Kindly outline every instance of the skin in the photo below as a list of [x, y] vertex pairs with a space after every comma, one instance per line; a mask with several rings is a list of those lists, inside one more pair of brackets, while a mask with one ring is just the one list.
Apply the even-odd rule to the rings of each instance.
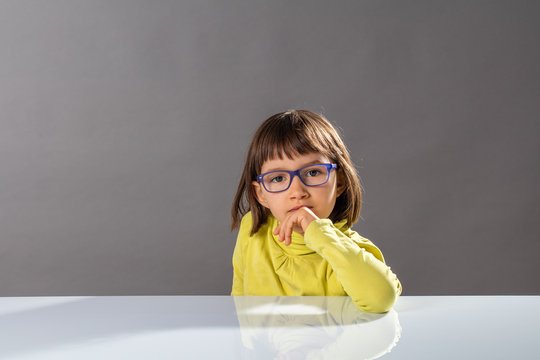
[[[273, 215], [280, 222], [273, 234], [278, 235], [278, 240], [288, 246], [291, 242], [292, 230], [304, 234], [307, 228], [314, 220], [328, 218], [334, 208], [336, 200], [345, 190], [345, 183], [339, 171], [332, 170], [328, 182], [322, 186], [311, 187], [304, 185], [298, 177], [294, 177], [288, 190], [278, 193], [268, 193], [258, 181], [252, 182], [259, 203], [270, 210]], [[317, 153], [311, 153], [297, 156], [292, 159], [286, 157], [282, 159], [276, 158], [265, 161], [261, 169], [261, 173], [277, 170], [286, 170], [293, 171], [308, 165], [319, 163], [331, 163], [329, 159]]]

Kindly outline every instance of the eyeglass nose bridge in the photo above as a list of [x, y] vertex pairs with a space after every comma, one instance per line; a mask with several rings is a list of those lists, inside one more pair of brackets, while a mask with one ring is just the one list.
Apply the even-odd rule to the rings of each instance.
[[306, 184], [302, 178], [299, 171], [303, 169], [297, 169], [299, 170], [292, 171], [288, 171], [289, 175], [290, 173], [290, 178], [289, 183], [285, 190], [282, 191], [284, 191], [288, 190], [292, 184], [293, 181], [295, 176], [297, 176], [301, 182], [303, 184], [306, 186], [311, 186], [307, 184]]

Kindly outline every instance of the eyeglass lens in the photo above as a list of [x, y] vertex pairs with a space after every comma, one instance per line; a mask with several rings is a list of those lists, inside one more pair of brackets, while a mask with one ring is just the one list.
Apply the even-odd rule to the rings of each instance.
[[[300, 178], [305, 185], [312, 186], [323, 185], [328, 179], [328, 175], [329, 173], [327, 167], [322, 165], [315, 165], [300, 169]], [[282, 171], [275, 171], [262, 176], [263, 183], [267, 191], [274, 192], [282, 191], [288, 188], [291, 182], [292, 177], [288, 172]]]

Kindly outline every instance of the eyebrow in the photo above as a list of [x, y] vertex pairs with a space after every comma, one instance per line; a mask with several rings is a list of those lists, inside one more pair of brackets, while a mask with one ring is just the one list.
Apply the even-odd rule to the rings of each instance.
[[[316, 159], [318, 160], [311, 161], [307, 163], [305, 163], [301, 166], [298, 168], [302, 168], [310, 165], [323, 163], [324, 162], [320, 159]], [[275, 171], [281, 171], [285, 169], [277, 167], [275, 168], [268, 169], [267, 171], [263, 172], [265, 173]]]

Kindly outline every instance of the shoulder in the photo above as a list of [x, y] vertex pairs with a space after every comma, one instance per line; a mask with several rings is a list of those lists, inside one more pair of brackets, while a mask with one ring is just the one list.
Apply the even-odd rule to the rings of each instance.
[[248, 212], [242, 217], [238, 233], [237, 243], [246, 243], [250, 236], [253, 221], [251, 212]]
[[272, 226], [272, 220], [270, 216], [266, 222], [261, 225], [259, 229], [255, 234], [251, 235], [251, 231], [253, 226], [253, 220], [252, 211], [248, 211], [242, 218], [240, 224], [239, 231], [239, 235], [246, 238], [255, 237], [267, 231], [268, 226]]
[[248, 211], [242, 218], [240, 223], [239, 232], [239, 236], [241, 236], [247, 238], [252, 237], [251, 232], [253, 225], [254, 219], [253, 221], [253, 216], [251, 211]]
[[240, 229], [253, 226], [252, 225], [253, 221], [251, 210], [243, 216], [241, 220]]
[[279, 222], [275, 219], [272, 214], [268, 215], [266, 221], [261, 225], [256, 233], [251, 236], [251, 232], [253, 225], [253, 218], [252, 213], [253, 212], [249, 211], [242, 217], [239, 229], [239, 234], [248, 237], [253, 237], [263, 235], [267, 235], [270, 230], [270, 234]]
[[346, 220], [342, 220], [333, 224], [333, 225], [344, 234], [349, 237], [357, 243], [362, 244], [373, 244], [371, 241], [364, 237], [359, 234], [355, 231], [349, 226], [347, 226], [347, 222]]
[[377, 258], [384, 263], [384, 257], [382, 253], [378, 247], [374, 243], [368, 239], [362, 236], [351, 228], [346, 225], [346, 220], [342, 220], [334, 224], [335, 227], [359, 246], [359, 247], [364, 249], [371, 253]]
[[256, 248], [265, 247], [269, 239], [272, 235], [272, 229], [273, 219], [269, 217], [266, 222], [262, 225], [256, 233], [252, 234], [251, 233], [253, 222], [253, 218], [251, 212], [248, 212], [242, 217], [238, 234], [237, 239], [237, 244], [236, 246], [244, 252], [249, 252]]

